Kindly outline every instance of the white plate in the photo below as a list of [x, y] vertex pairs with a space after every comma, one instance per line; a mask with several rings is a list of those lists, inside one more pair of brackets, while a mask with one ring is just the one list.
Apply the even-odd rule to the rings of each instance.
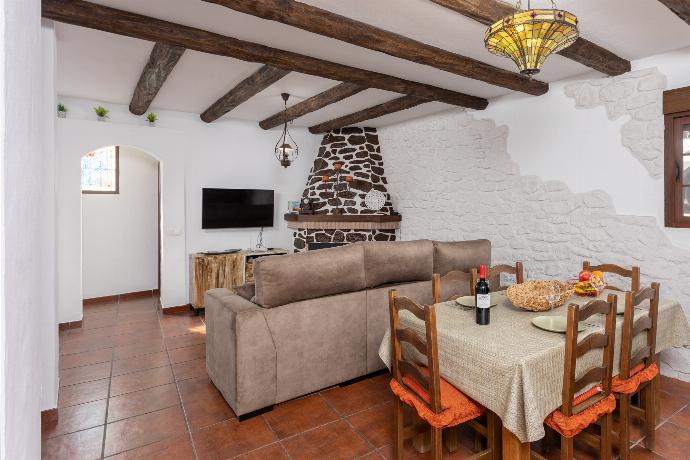
[[[532, 319], [532, 324], [538, 328], [548, 331], [553, 332], [565, 333], [567, 330], [567, 318], [563, 316], [539, 316]], [[585, 323], [581, 322], [578, 325], [578, 331], [581, 332], [586, 329]]]
[[[456, 303], [462, 306], [469, 307], [475, 307], [475, 296], [463, 296], [456, 299]], [[494, 293], [490, 293], [490, 307], [496, 306], [498, 302], [498, 294]]]

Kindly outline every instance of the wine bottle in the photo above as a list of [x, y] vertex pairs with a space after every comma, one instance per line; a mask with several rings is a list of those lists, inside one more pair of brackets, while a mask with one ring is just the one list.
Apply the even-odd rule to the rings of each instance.
[[476, 285], [475, 294], [475, 305], [476, 323], [480, 325], [488, 325], [490, 322], [490, 289], [489, 284], [486, 279], [486, 275], [487, 269], [485, 265], [481, 265], [479, 279]]

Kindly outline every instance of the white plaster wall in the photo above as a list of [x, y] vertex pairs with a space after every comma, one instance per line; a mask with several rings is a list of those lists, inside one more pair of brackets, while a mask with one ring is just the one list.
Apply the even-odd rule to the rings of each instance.
[[41, 30], [40, 0], [0, 0], [0, 27], [3, 39], [0, 49], [0, 135], [2, 212], [1, 247], [2, 278], [0, 284], [0, 457], [10, 459], [40, 459], [41, 432], [40, 423], [40, 409], [56, 405], [57, 374], [55, 363], [57, 348], [57, 326], [55, 322], [54, 275], [54, 167], [51, 129], [54, 106], [53, 89], [55, 36], [49, 26]]
[[84, 299], [154, 289], [158, 289], [158, 161], [147, 153], [133, 147], [123, 146], [119, 148], [119, 194], [82, 194], [82, 247], [83, 261], [82, 272]]
[[[576, 109], [574, 100], [565, 94], [565, 87], [573, 82], [601, 78], [600, 74], [590, 73], [575, 79], [552, 83], [547, 94], [537, 97], [515, 94], [492, 100], [487, 109], [479, 115], [493, 120], [499, 125], [507, 125], [510, 129], [508, 140], [508, 151], [525, 175], [535, 175], [548, 180], [562, 180], [575, 192], [584, 192], [597, 189], [605, 190], [612, 200], [617, 212], [624, 215], [653, 216], [663, 227], [663, 178], [651, 178], [649, 171], [621, 143], [621, 128], [630, 119], [627, 115], [611, 121], [604, 106], [587, 109]], [[666, 77], [668, 89], [690, 86], [690, 47], [680, 50], [632, 62], [633, 71], [655, 68]], [[690, 232], [686, 229], [664, 229], [665, 233], [679, 247], [690, 249]]]
[[[162, 236], [161, 301], [164, 307], [188, 304], [188, 254], [198, 251], [248, 247], [255, 240], [259, 229], [227, 230], [201, 230], [201, 191], [202, 187], [259, 188], [274, 189], [276, 193], [276, 208], [273, 228], [265, 230], [264, 245], [276, 247], [291, 247], [291, 236], [282, 217], [288, 200], [299, 199], [320, 139], [303, 129], [295, 129], [293, 134], [300, 148], [300, 157], [288, 170], [281, 168], [273, 155], [273, 149], [279, 135], [279, 130], [263, 131], [254, 123], [226, 119], [210, 124], [202, 123], [196, 114], [161, 111], [158, 126], [154, 128], [147, 126], [143, 117], [134, 117], [125, 107], [94, 101], [59, 97], [69, 110], [68, 118], [57, 122], [58, 186], [58, 309], [60, 322], [79, 320], [82, 316], [81, 241], [81, 196], [79, 188], [79, 158], [90, 149], [107, 145], [127, 145], [141, 148], [161, 161]], [[92, 108], [100, 103], [112, 110], [110, 121], [97, 123]]]

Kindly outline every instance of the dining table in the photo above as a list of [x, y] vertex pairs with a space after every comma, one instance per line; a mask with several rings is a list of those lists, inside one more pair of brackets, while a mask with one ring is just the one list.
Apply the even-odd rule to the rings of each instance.
[[[513, 306], [503, 291], [496, 293], [496, 305], [490, 309], [490, 325], [476, 325], [474, 308], [464, 307], [454, 300], [436, 304], [436, 316], [439, 364], [441, 376], [464, 393], [496, 414], [502, 421], [502, 438], [503, 458], [521, 460], [530, 458], [530, 443], [545, 436], [543, 423], [548, 414], [561, 406], [565, 348], [565, 334], [544, 330], [533, 325], [532, 318], [544, 315], [566, 316], [568, 305], [573, 303], [581, 305], [596, 299], [606, 299], [609, 294], [616, 294], [620, 312], [624, 304], [624, 293], [606, 289], [596, 297], [571, 296], [564, 305], [545, 312], [527, 311]], [[690, 326], [680, 302], [662, 298], [659, 303], [656, 348], [657, 352], [690, 344]], [[602, 349], [587, 353], [577, 361], [576, 376], [580, 376], [591, 366], [600, 365]], [[424, 322], [403, 309], [400, 316], [401, 325], [411, 329], [421, 337], [425, 336]], [[584, 329], [579, 334], [579, 341], [589, 334], [604, 331], [604, 315], [595, 315], [583, 323]], [[613, 376], [619, 371], [621, 333], [623, 314], [617, 316]], [[379, 349], [379, 356], [390, 369], [391, 362], [390, 328], [385, 334]], [[633, 344], [633, 348], [641, 346], [646, 337], [643, 333]], [[635, 310], [635, 317], [647, 314], [643, 305]]]

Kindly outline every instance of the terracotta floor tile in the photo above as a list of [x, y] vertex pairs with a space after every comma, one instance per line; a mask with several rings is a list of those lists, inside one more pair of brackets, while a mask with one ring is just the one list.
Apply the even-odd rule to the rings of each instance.
[[338, 387], [320, 392], [338, 412], [343, 415], [349, 415], [356, 412], [367, 409], [375, 405], [388, 401], [391, 397], [389, 393], [385, 392], [368, 380], [362, 380], [362, 381], [342, 387]]
[[108, 423], [162, 409], [180, 404], [176, 385], [171, 383], [166, 385], [151, 388], [110, 398], [108, 409]]
[[264, 414], [264, 417], [278, 437], [282, 439], [328, 423], [337, 419], [338, 415], [333, 411], [321, 395], [316, 394], [277, 405], [273, 410]]
[[105, 456], [113, 455], [118, 453], [147, 445], [171, 437], [184, 435], [186, 431], [186, 426], [180, 406], [175, 406], [169, 408], [108, 424], [106, 429], [105, 450]]
[[114, 339], [111, 337], [106, 337], [102, 338], [90, 338], [78, 339], [71, 341], [60, 343], [60, 354], [63, 355], [78, 353], [112, 347], [114, 343]]
[[661, 401], [661, 416], [662, 420], [670, 417], [676, 412], [688, 404], [687, 400], [682, 394], [674, 393], [669, 393], [665, 391], [660, 391]]
[[135, 333], [120, 334], [113, 337], [113, 346], [117, 347], [122, 346], [128, 346], [138, 344], [147, 344], [157, 339], [163, 339], [159, 332], [154, 333], [145, 333], [147, 334]]
[[206, 460], [221, 459], [227, 459], [244, 454], [274, 442], [276, 439], [262, 417], [254, 417], [241, 423], [237, 419], [227, 420], [194, 432], [192, 434], [198, 457]]
[[203, 358], [193, 360], [175, 364], [172, 365], [176, 381], [180, 381], [192, 378], [207, 376], [206, 367], [206, 359]]
[[367, 438], [370, 443], [378, 448], [393, 442], [392, 422], [393, 418], [393, 403], [386, 403], [352, 415], [348, 418], [356, 430]]
[[59, 387], [58, 408], [66, 407], [107, 398], [110, 380], [106, 378], [100, 380], [69, 386]]
[[113, 376], [116, 376], [137, 371], [160, 367], [169, 365], [169, 360], [166, 352], [159, 352], [140, 356], [113, 361]]
[[671, 422], [678, 426], [687, 430], [690, 430], [690, 405], [669, 419]]
[[131, 373], [113, 377], [110, 391], [111, 397], [146, 389], [174, 382], [171, 366], [165, 366]]
[[88, 329], [78, 328], [65, 331], [60, 337], [61, 344], [71, 342], [80, 339], [86, 340], [87, 339], [101, 339], [105, 337], [110, 337], [116, 334], [116, 330], [115, 326], [107, 326], [103, 327]]
[[42, 447], [42, 460], [91, 460], [100, 458], [102, 447], [103, 431], [104, 427], [101, 426], [48, 439], [43, 442]]
[[242, 455], [234, 458], [240, 460], [279, 460], [283, 459], [287, 460], [288, 458], [287, 454], [282, 446], [278, 443], [274, 443]]
[[180, 335], [166, 338], [165, 343], [168, 350], [185, 347], [198, 344], [205, 343], [205, 333], [192, 333], [190, 334]]
[[683, 397], [690, 400], [690, 382], [688, 382], [677, 379], [670, 378], [662, 375], [660, 378], [661, 380], [661, 390]]
[[115, 359], [118, 360], [154, 353], [165, 351], [165, 347], [162, 338], [154, 337], [148, 340], [128, 345], [119, 345], [114, 348]]
[[186, 434], [181, 436], [170, 438], [142, 447], [124, 452], [108, 458], [108, 460], [194, 460], [194, 455], [189, 436]]
[[657, 429], [655, 447], [654, 452], [670, 460], [687, 460], [689, 457], [690, 435], [690, 431], [681, 428], [672, 423], [668, 422], [663, 424]]
[[82, 324], [82, 328], [86, 330], [97, 328], [108, 327], [116, 325], [116, 315], [113, 311], [113, 314], [95, 314], [87, 316], [85, 313]]
[[55, 421], [43, 424], [42, 429], [42, 434], [44, 438], [48, 438], [86, 429], [105, 424], [106, 404], [106, 399], [97, 401], [58, 409], [59, 418]]
[[205, 353], [206, 349], [204, 343], [200, 343], [202, 344], [192, 345], [192, 346], [174, 349], [169, 351], [171, 363], [175, 364], [192, 360], [200, 358], [205, 358]]
[[191, 430], [196, 430], [235, 417], [233, 410], [227, 403], [208, 377], [201, 377], [182, 381], [178, 384], [180, 394], [189, 425]]
[[156, 318], [133, 323], [123, 324], [119, 324], [113, 327], [114, 334], [117, 335], [138, 333], [143, 335], [158, 336], [160, 335], [160, 327]]
[[154, 322], [158, 323], [158, 314], [154, 311], [133, 311], [129, 312], [119, 312], [116, 323], [120, 327], [127, 326], [131, 326], [142, 323], [148, 324]]
[[382, 454], [377, 451], [373, 451], [361, 457], [358, 458], [361, 460], [380, 460], [384, 459], [385, 460], [385, 458]]
[[327, 451], [329, 459], [351, 459], [368, 453], [373, 449], [343, 421], [337, 421], [332, 423], [301, 434], [297, 436], [282, 441], [290, 457], [295, 460], [304, 459], [317, 459]]
[[103, 349], [62, 356], [59, 360], [59, 365], [60, 369], [65, 369], [87, 365], [102, 363], [111, 361], [113, 353], [111, 348], [107, 348]]
[[110, 375], [111, 365], [110, 361], [102, 363], [66, 369], [59, 370], [59, 380], [60, 386], [65, 386], [108, 378]]
[[648, 451], [644, 446], [636, 446], [631, 449], [629, 456], [630, 460], [665, 460], [665, 458], [653, 452]]
[[[416, 451], [412, 444], [411, 440], [405, 441], [403, 452], [403, 458], [406, 460], [425, 460], [429, 458], [429, 454], [422, 454]], [[449, 453], [444, 447], [443, 454], [443, 458], [450, 460], [460, 460], [468, 458], [475, 454], [473, 452], [464, 446], [460, 446], [454, 453]], [[387, 445], [378, 450], [382, 457], [386, 459], [393, 459], [392, 445]], [[379, 458], [375, 456], [365, 457], [368, 458]], [[560, 459], [559, 456], [554, 458]]]

